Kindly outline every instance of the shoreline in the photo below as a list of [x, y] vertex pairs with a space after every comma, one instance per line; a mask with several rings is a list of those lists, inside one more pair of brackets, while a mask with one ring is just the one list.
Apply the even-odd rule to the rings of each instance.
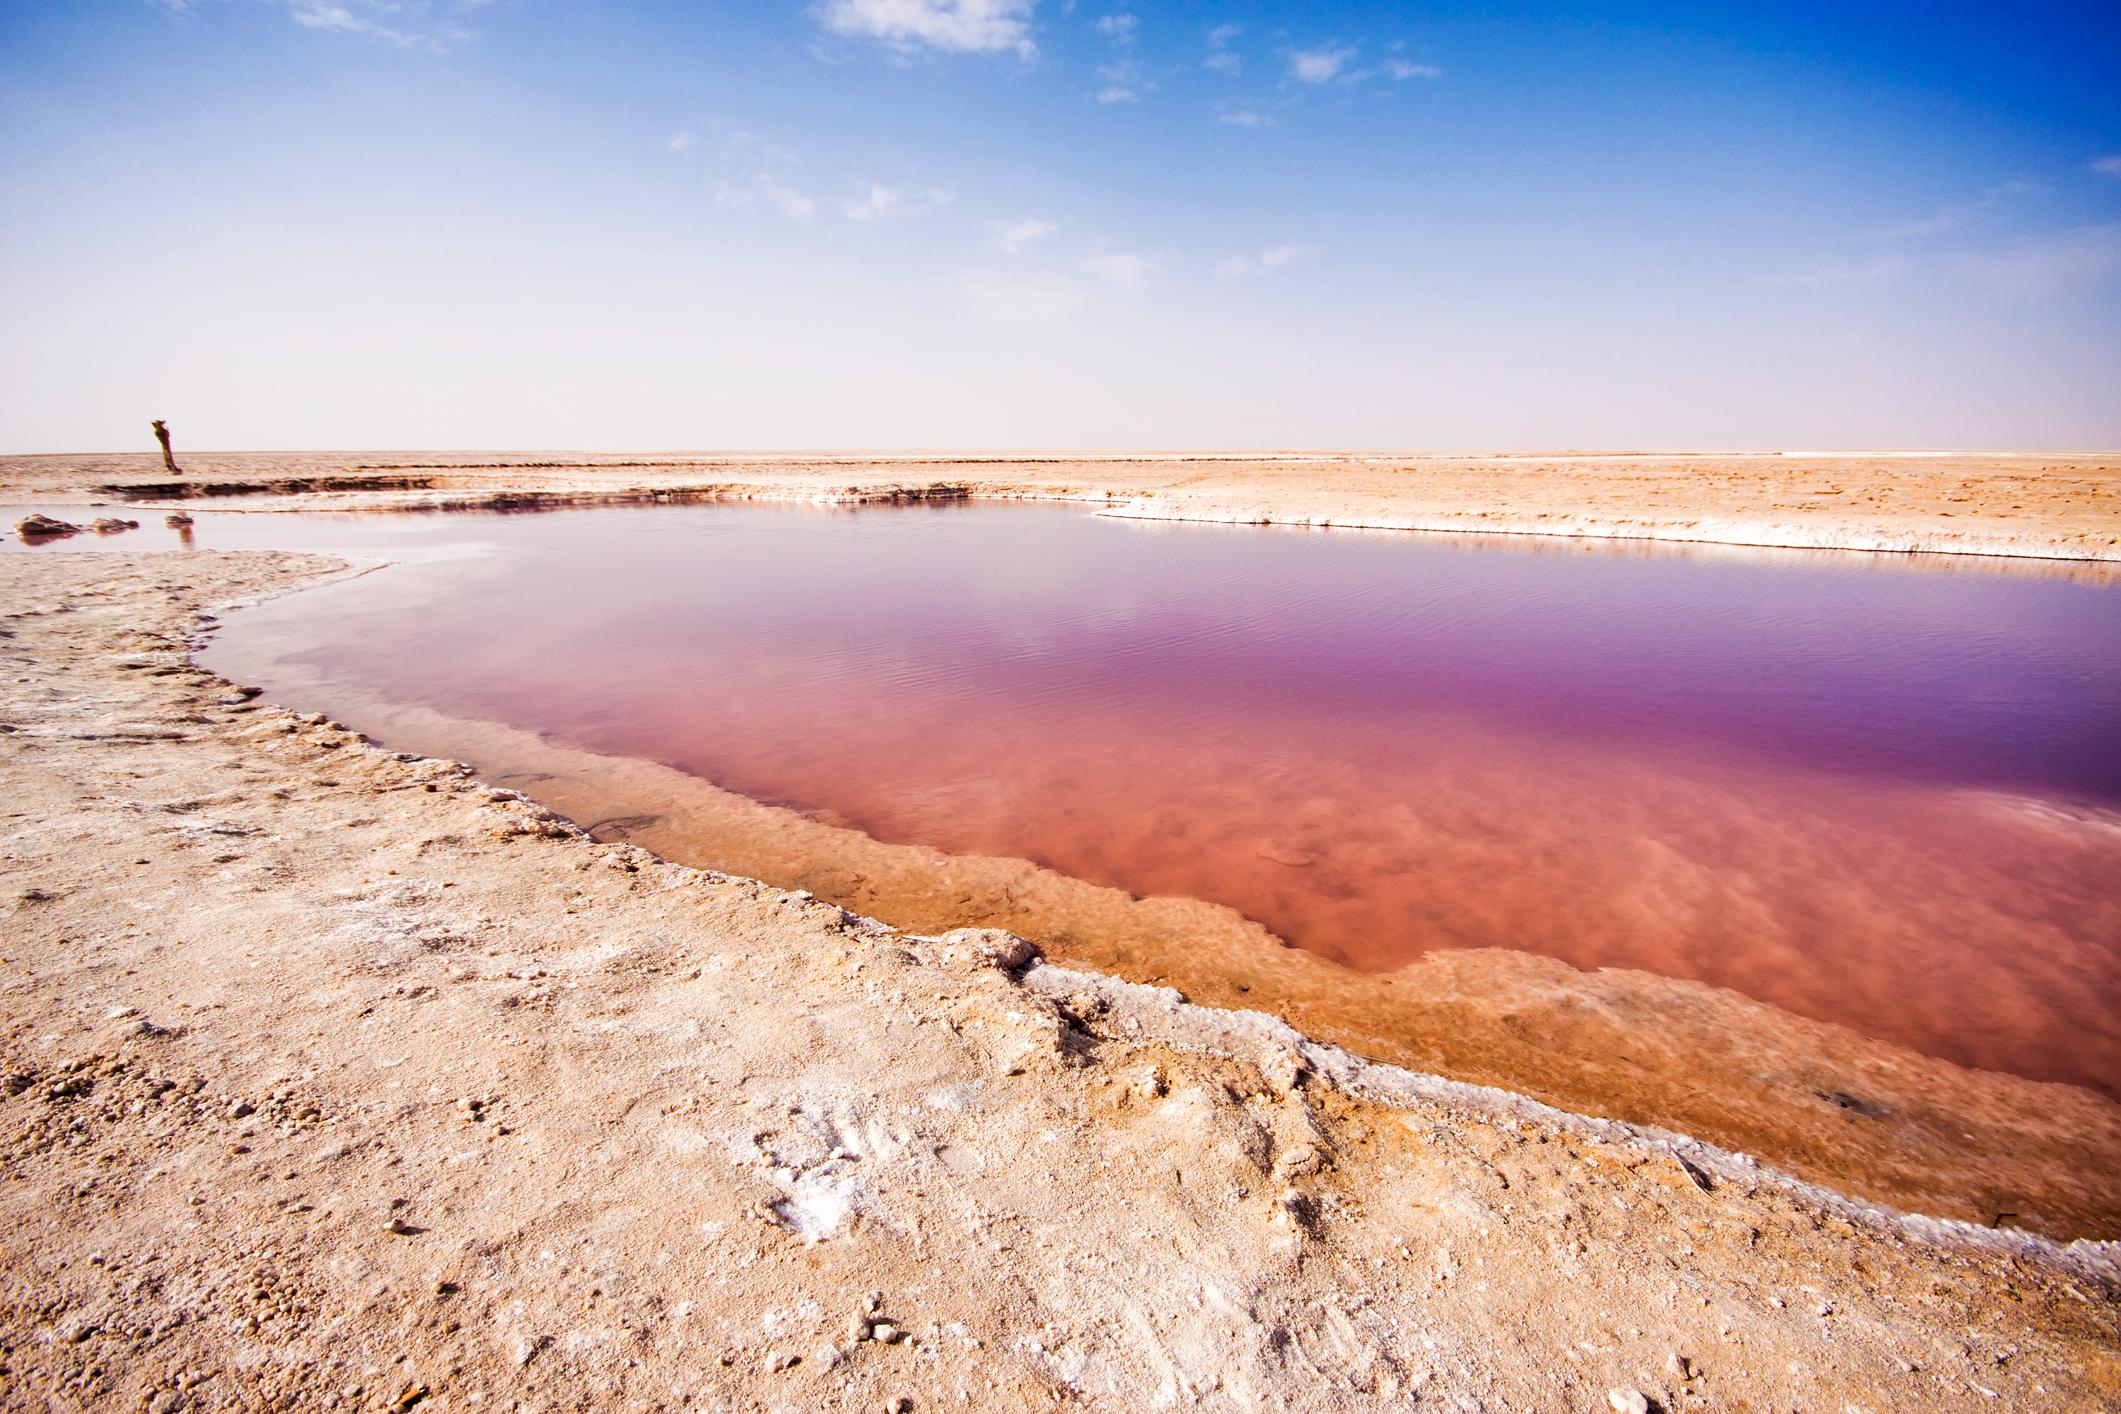
[[[1111, 457], [701, 457], [644, 462], [613, 454], [570, 460], [414, 460], [424, 453], [201, 454], [174, 480], [152, 458], [128, 455], [0, 457], [0, 494], [32, 498], [93, 491], [144, 509], [199, 508], [202, 501], [258, 498], [268, 503], [230, 509], [341, 510], [512, 510], [747, 499], [837, 503], [984, 498], [1074, 502], [1129, 518], [1613, 540], [2047, 560], [2080, 564], [2103, 582], [2121, 566], [2121, 454], [1823, 454], [1556, 456], [1323, 455]], [[905, 475], [935, 467], [932, 479]], [[849, 480], [848, 471], [885, 473]]]
[[1007, 933], [894, 933], [814, 899], [607, 844], [456, 765], [375, 748], [323, 718], [265, 705], [188, 663], [205, 613], [306, 582], [323, 560], [248, 551], [192, 557], [17, 557], [0, 564], [8, 686], [0, 756], [18, 792], [1, 867], [12, 899], [0, 1062], [9, 1075], [0, 1300], [13, 1392], [82, 1403], [183, 1401], [475, 1407], [496, 1390], [548, 1401], [668, 1402], [688, 1388], [750, 1407], [937, 1405], [1338, 1409], [1405, 1397], [1580, 1408], [1632, 1391], [1668, 1409], [1857, 1400], [1875, 1409], [2121, 1404], [2118, 1249], [1889, 1214], [1680, 1141], [1350, 1059], [1269, 1018], [1192, 1008], [1170, 994], [1036, 961]]
[[[704, 1388], [744, 1406], [976, 1402], [980, 1408], [1344, 1407], [1412, 1396], [1576, 1408], [1630, 1390], [1669, 1409], [1856, 1398], [1877, 1409], [2121, 1403], [2114, 1248], [1886, 1216], [1699, 1150], [1452, 1086], [1358, 1066], [1269, 1020], [1201, 1011], [1164, 994], [1032, 961], [1005, 933], [889, 933], [822, 902], [604, 843], [453, 765], [377, 749], [319, 717], [263, 705], [190, 666], [197, 613], [306, 580], [316, 558], [247, 554], [9, 559], [2, 653], [31, 683], [8, 689], [0, 758], [19, 788], [4, 867], [14, 897], [1, 1044], [10, 1092], [0, 1299], [14, 1391], [76, 1400], [394, 1404], [473, 1407], [489, 1393], [649, 1402]], [[891, 1338], [848, 1336], [866, 1289]]]
[[[222, 611], [318, 583], [322, 556], [213, 551], [0, 558], [0, 649], [19, 676], [0, 692], [0, 758], [17, 790], [0, 871], [13, 902], [0, 1025], [11, 1141], [0, 1211], [28, 1240], [0, 1245], [0, 1329], [14, 1354], [0, 1387], [56, 1399], [250, 1401], [475, 1407], [493, 1392], [654, 1402], [708, 1391], [746, 1407], [935, 1404], [1339, 1408], [1407, 1397], [1585, 1408], [1630, 1391], [1665, 1409], [1859, 1400], [1873, 1408], [2121, 1407], [2121, 1246], [1928, 1217], [1848, 1195], [1684, 1135], [1574, 1113], [1513, 1092], [1361, 1059], [1279, 1020], [1031, 955], [1007, 932], [892, 930], [816, 898], [594, 839], [560, 814], [453, 762], [381, 749], [322, 716], [269, 705], [193, 662]], [[848, 1303], [872, 1287], [896, 1334], [853, 1336]]]
[[[1986, 1231], [2002, 1214], [2016, 1227], [2066, 1239], [2115, 1231], [2114, 1197], [2093, 1175], [2121, 1148], [2121, 1107], [2093, 1088], [1964, 1066], [1706, 983], [1613, 966], [1588, 972], [1553, 957], [1499, 949], [1444, 949], [1383, 975], [1357, 972], [1276, 939], [1258, 923], [1222, 905], [1178, 895], [1139, 897], [1020, 859], [949, 853], [927, 845], [881, 841], [852, 826], [750, 798], [657, 761], [603, 754], [500, 723], [468, 719], [224, 652], [208, 654], [215, 669], [244, 684], [272, 683], [269, 696], [294, 710], [320, 710], [389, 747], [471, 764], [481, 778], [577, 822], [595, 839], [644, 847], [669, 860], [803, 892], [919, 934], [972, 926], [1005, 929], [1031, 939], [1058, 963], [1177, 992], [1214, 1010], [1266, 1012], [1312, 1037], [1381, 1065], [1510, 1094], [1600, 1123], [1638, 1123], [1748, 1153], [1835, 1192]], [[333, 575], [324, 583], [373, 572], [374, 564]]]
[[[1904, 1208], [1806, 1178], [1688, 1132], [1573, 1110], [1503, 1085], [1460, 1079], [1368, 1057], [1307, 1033], [1284, 1016], [1258, 1009], [1196, 1003], [1180, 988], [1143, 982], [1047, 955], [1047, 944], [1009, 931], [966, 923], [927, 934], [867, 917], [811, 892], [701, 863], [689, 863], [625, 841], [599, 841], [589, 827], [523, 789], [502, 784], [476, 765], [443, 755], [395, 750], [332, 719], [327, 726], [356, 735], [356, 749], [380, 753], [399, 761], [459, 772], [497, 800], [518, 802], [581, 839], [635, 851], [668, 870], [838, 908], [871, 937], [945, 946], [964, 936], [1004, 958], [1002, 969], [1027, 991], [1048, 996], [1080, 1014], [1083, 994], [1095, 997], [1099, 1022], [1179, 1051], [1315, 1079], [1351, 1096], [1395, 1107], [1432, 1106], [1482, 1122], [1519, 1121], [1667, 1159], [1705, 1192], [1710, 1183], [1766, 1184], [1845, 1220], [1865, 1223], [1935, 1247], [2041, 1260], [2077, 1277], [2110, 1286], [2121, 1302], [2121, 1237], [2059, 1237], [2026, 1228], [1999, 1227]], [[390, 568], [394, 561], [340, 561], [340, 566], [252, 597], [215, 604], [212, 620], [253, 605]], [[222, 624], [194, 620], [186, 663], [233, 691], [250, 690], [198, 661]], [[320, 714], [261, 694], [254, 701], [305, 720]], [[2098, 1097], [2082, 1087], [2002, 1075], [2008, 1081]], [[461, 725], [529, 735], [503, 724], [444, 718]], [[800, 816], [799, 812], [736, 795], [762, 812]], [[700, 780], [704, 791], [736, 796], [722, 787]], [[664, 772], [676, 769], [651, 762], [635, 762]], [[883, 849], [907, 848], [864, 837]], [[286, 557], [291, 552], [255, 551], [246, 553]]]

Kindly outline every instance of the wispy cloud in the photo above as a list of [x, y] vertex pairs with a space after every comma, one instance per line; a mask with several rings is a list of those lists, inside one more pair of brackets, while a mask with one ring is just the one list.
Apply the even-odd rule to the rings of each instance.
[[1358, 50], [1351, 46], [1292, 51], [1288, 57], [1289, 74], [1298, 81], [1311, 84], [1323, 84], [1331, 82], [1343, 74], [1348, 64], [1356, 58]]
[[682, 154], [691, 150], [697, 143], [697, 137], [689, 131], [679, 131], [669, 136], [665, 141], [665, 148], [674, 154]]
[[1914, 264], [1906, 257], [1894, 253], [1860, 258], [1835, 257], [1798, 269], [1770, 273], [1760, 277], [1759, 283], [1772, 286], [1797, 287], [1866, 283], [1900, 277], [1910, 272]]
[[1927, 284], [1949, 282], [1986, 288], [1992, 294], [2031, 300], [2048, 300], [2082, 295], [2121, 277], [2121, 223], [2109, 223], [2038, 234], [1988, 246], [1884, 251], [1869, 256], [1833, 257], [1810, 266], [1760, 277], [1763, 284], [1792, 287], [1826, 286], [1916, 279]]
[[1108, 61], [1098, 66], [1096, 72], [1102, 86], [1093, 94], [1098, 103], [1107, 105], [1139, 102], [1142, 93], [1157, 88], [1157, 83], [1132, 52], [1139, 26], [1138, 18], [1130, 13], [1122, 11], [1101, 16], [1094, 26], [1116, 52]]
[[[438, 52], [473, 36], [456, 17], [484, 5], [484, 0], [329, 0], [269, 0], [301, 27], [319, 32], [358, 35], [407, 49]], [[163, 10], [186, 17], [201, 13], [195, 0], [153, 0]]]
[[815, 217], [820, 205], [813, 197], [770, 176], [755, 174], [745, 182], [718, 182], [714, 194], [717, 204], [731, 209], [743, 209], [763, 205], [797, 222], [808, 223]]
[[1415, 79], [1433, 80], [1442, 77], [1442, 69], [1434, 65], [1414, 62], [1398, 58], [1387, 58], [1383, 64], [1384, 72], [1395, 81], [1402, 82]]
[[990, 246], [1004, 253], [1014, 255], [1053, 234], [1059, 228], [1055, 222], [1036, 218], [1025, 218], [1013, 221], [991, 220], [986, 223], [986, 228], [990, 233]]
[[2090, 170], [2099, 175], [2112, 178], [2121, 178], [2121, 153], [2098, 157], [2089, 164]]
[[1072, 284], [1058, 280], [1013, 278], [982, 269], [971, 272], [964, 277], [964, 289], [975, 309], [985, 316], [1000, 322], [1020, 324], [1045, 324], [1064, 319], [1084, 302], [1082, 291]]
[[1209, 30], [1207, 36], [1208, 53], [1203, 62], [1208, 68], [1232, 76], [1240, 75], [1243, 65], [1242, 57], [1228, 46], [1242, 33], [1242, 26], [1233, 23], [1217, 25]]
[[1153, 259], [1137, 254], [1120, 252], [1099, 252], [1083, 257], [1079, 262], [1079, 268], [1085, 273], [1127, 290], [1138, 290], [1144, 287], [1155, 266]]
[[1272, 116], [1248, 109], [1234, 109], [1219, 112], [1217, 116], [1220, 123], [1250, 129], [1257, 129], [1272, 126], [1275, 121]]
[[914, 193], [870, 181], [859, 198], [846, 204], [844, 210], [849, 219], [866, 223], [880, 223], [937, 209], [950, 204], [955, 199], [954, 193], [945, 188], [933, 187]]
[[2058, 231], [1996, 249], [1955, 254], [1948, 264], [1953, 272], [2006, 293], [2035, 299], [2058, 298], [2089, 290], [2121, 275], [2121, 222]]
[[1239, 254], [1228, 257], [1217, 264], [1216, 273], [1223, 278], [1248, 278], [1264, 275], [1285, 267], [1310, 253], [1310, 247], [1297, 244], [1284, 244], [1270, 247], [1255, 254]]
[[980, 53], [1013, 52], [1028, 60], [1037, 53], [1030, 31], [1032, 0], [823, 0], [813, 12], [826, 29], [843, 36], [874, 39], [901, 51], [927, 47], [950, 52]]

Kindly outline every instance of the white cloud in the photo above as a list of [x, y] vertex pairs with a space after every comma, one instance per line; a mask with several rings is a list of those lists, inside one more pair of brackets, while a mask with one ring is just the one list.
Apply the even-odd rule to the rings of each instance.
[[2098, 175], [2121, 178], [2121, 153], [2099, 157], [2089, 164], [2091, 170]]
[[1124, 46], [1134, 43], [1139, 27], [1139, 18], [1131, 13], [1120, 12], [1099, 17], [1094, 26], [1100, 34], [1113, 43]]
[[1441, 67], [1433, 65], [1413, 62], [1397, 58], [1389, 58], [1384, 61], [1385, 72], [1396, 81], [1406, 81], [1412, 79], [1439, 79], [1442, 75]]
[[1211, 51], [1202, 62], [1208, 68], [1232, 76], [1240, 74], [1242, 70], [1242, 57], [1236, 53], [1227, 50]]
[[1099, 90], [1096, 95], [1096, 101], [1101, 104], [1135, 103], [1139, 101], [1138, 94], [1133, 90], [1122, 85], [1110, 85]]
[[731, 209], [745, 209], [764, 204], [792, 220], [806, 224], [816, 216], [819, 202], [807, 194], [765, 174], [755, 174], [746, 181], [738, 183], [722, 182], [717, 184], [713, 195], [717, 204]]
[[988, 270], [977, 270], [964, 278], [964, 290], [974, 306], [982, 315], [1002, 322], [1032, 324], [1051, 323], [1065, 318], [1083, 303], [1082, 291], [1070, 283], [1047, 280], [1020, 280], [998, 275]]
[[989, 220], [985, 226], [992, 236], [990, 243], [994, 249], [1012, 255], [1020, 253], [1028, 246], [1044, 239], [1058, 230], [1057, 223], [1037, 218], [1027, 218], [1013, 221]]
[[814, 12], [827, 29], [841, 35], [875, 39], [902, 51], [925, 46], [952, 52], [985, 53], [1012, 51], [1027, 59], [1037, 53], [1028, 28], [1034, 0], [824, 0]]
[[1218, 121], [1225, 124], [1251, 129], [1257, 129], [1272, 126], [1275, 120], [1271, 116], [1250, 110], [1227, 110], [1218, 114]]
[[871, 181], [860, 199], [846, 204], [844, 210], [849, 219], [867, 223], [878, 223], [947, 206], [954, 200], [954, 193], [944, 188], [931, 188], [910, 195], [903, 190]]
[[1084, 257], [1078, 264], [1085, 273], [1125, 289], [1138, 290], [1145, 286], [1148, 277], [1155, 267], [1155, 262], [1139, 254], [1116, 252], [1101, 252]]
[[[406, 47], [439, 47], [440, 41], [432, 36], [386, 24], [342, 5], [322, 0], [286, 0], [290, 17], [299, 25], [320, 31], [361, 34]], [[384, 5], [381, 10], [396, 17], [397, 5]]]
[[761, 198], [791, 219], [806, 223], [814, 217], [818, 205], [815, 199], [797, 190], [769, 180], [759, 181], [758, 188]]
[[1294, 244], [1285, 244], [1267, 248], [1255, 255], [1245, 254], [1232, 255], [1217, 264], [1216, 273], [1223, 278], [1245, 278], [1263, 275], [1282, 268], [1310, 253], [1310, 247]]
[[665, 148], [675, 154], [684, 154], [697, 144], [697, 137], [689, 131], [681, 131], [671, 135], [665, 142]]
[[1358, 51], [1353, 47], [1327, 49], [1297, 50], [1289, 55], [1289, 71], [1292, 77], [1305, 83], [1324, 84], [1332, 81], [1341, 75], [1349, 62], [1355, 58]]
[[1243, 32], [1242, 26], [1234, 23], [1228, 23], [1215, 26], [1209, 30], [1207, 38], [1210, 48], [1223, 48]]

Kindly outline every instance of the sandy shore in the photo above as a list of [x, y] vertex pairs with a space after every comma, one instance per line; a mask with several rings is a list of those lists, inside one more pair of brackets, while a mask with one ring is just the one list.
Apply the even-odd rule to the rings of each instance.
[[1356, 1062], [1271, 1023], [1043, 963], [1003, 934], [899, 935], [812, 900], [597, 842], [512, 794], [242, 696], [189, 663], [202, 611], [329, 570], [299, 556], [19, 556], [0, 563], [0, 762], [4, 762], [6, 1241], [0, 1250], [7, 1403], [107, 1408], [384, 1407], [1025, 1408], [1728, 1407], [1915, 1409], [2121, 1407], [2115, 1249], [1906, 1219], [1782, 1179], [1719, 1151]]
[[764, 497], [814, 500], [971, 495], [1085, 500], [1113, 514], [1139, 517], [2025, 557], [2090, 562], [2084, 573], [2108, 574], [2121, 560], [2121, 454], [1434, 455], [1430, 454], [885, 455], [529, 454], [415, 453], [191, 453], [173, 480], [151, 454], [0, 457], [0, 495], [145, 501], [269, 495], [278, 508], [509, 508], [669, 499]]
[[[748, 803], [636, 782], [674, 808], [720, 812], [701, 836], [726, 868], [755, 848], [893, 880], [896, 931], [812, 899], [599, 841], [516, 794], [244, 695], [191, 662], [216, 607], [314, 582], [334, 564], [287, 554], [50, 556], [0, 559], [0, 780], [4, 780], [6, 1240], [0, 1244], [0, 1385], [6, 1404], [80, 1407], [973, 1408], [1625, 1408], [2121, 1408], [2121, 1247], [1984, 1228], [2002, 1203], [2096, 1231], [2113, 1207], [2111, 1105], [2067, 1088], [1836, 1053], [1848, 1033], [1782, 1029], [1781, 1050], [1733, 1062], [1738, 1089], [1688, 1085], [1690, 1035], [1675, 1034], [1668, 1115], [1806, 1167], [1858, 1136], [1877, 1207], [1701, 1142], [1357, 1060], [1256, 1013], [1214, 1010], [1075, 966], [1128, 971], [1125, 949], [1058, 966], [1002, 933], [956, 932], [923, 879], [947, 863], [953, 897], [993, 873], [1022, 897], [1016, 862], [940, 860]], [[145, 457], [0, 458], [0, 499], [266, 509], [491, 509], [648, 500], [1054, 497], [1131, 515], [1924, 551], [2021, 556], [2027, 569], [2103, 580], [2121, 560], [2121, 461], [2081, 458], [592, 459], [255, 455], [189, 458], [180, 484]], [[1775, 1034], [1643, 975], [1585, 974], [1515, 954], [1455, 960], [1431, 992], [1537, 1038], [1542, 1014]], [[1840, 1067], [1891, 1093], [1880, 1113], [1784, 1133], [1780, 1093]], [[1282, 1014], [1384, 1056], [1290, 956], [1267, 993]], [[1040, 906], [1095, 916], [1108, 902], [1056, 877]], [[1209, 969], [1183, 981], [1196, 1002], [1248, 1004]], [[527, 787], [566, 809], [564, 774]], [[1227, 919], [1179, 920], [1211, 939]]]

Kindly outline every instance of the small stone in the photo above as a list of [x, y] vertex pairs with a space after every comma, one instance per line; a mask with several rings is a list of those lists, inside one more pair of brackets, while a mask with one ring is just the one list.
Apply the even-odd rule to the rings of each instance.
[[417, 1235], [419, 1230], [399, 1217], [392, 1216], [384, 1226], [384, 1230], [392, 1235], [405, 1236]]
[[90, 527], [100, 535], [114, 534], [139, 527], [139, 521], [107, 517], [98, 517]]
[[887, 1321], [879, 1321], [869, 1327], [869, 1338], [874, 1341], [887, 1344], [896, 1342], [900, 1337], [901, 1333], [895, 1325]]
[[228, 1117], [232, 1119], [242, 1119], [255, 1113], [254, 1107], [246, 1101], [238, 1100], [229, 1107]]
[[1698, 1373], [1690, 1359], [1682, 1353], [1674, 1352], [1668, 1356], [1667, 1371], [1682, 1381], [1690, 1381], [1696, 1377]]
[[801, 1363], [801, 1356], [792, 1352], [782, 1351], [771, 1354], [766, 1365], [769, 1372], [780, 1373], [792, 1368]]
[[19, 520], [15, 526], [16, 535], [25, 540], [31, 540], [74, 535], [79, 533], [81, 527], [40, 514], [34, 513]]
[[194, 519], [191, 515], [181, 512], [169, 513], [164, 518], [164, 522], [167, 527], [175, 529], [187, 528], [195, 524]]
[[914, 1407], [912, 1399], [907, 1396], [898, 1396], [885, 1400], [883, 1407], [884, 1414], [912, 1414]]
[[1650, 1406], [1647, 1397], [1637, 1390], [1616, 1388], [1608, 1391], [1607, 1401], [1614, 1414], [1648, 1414]]

